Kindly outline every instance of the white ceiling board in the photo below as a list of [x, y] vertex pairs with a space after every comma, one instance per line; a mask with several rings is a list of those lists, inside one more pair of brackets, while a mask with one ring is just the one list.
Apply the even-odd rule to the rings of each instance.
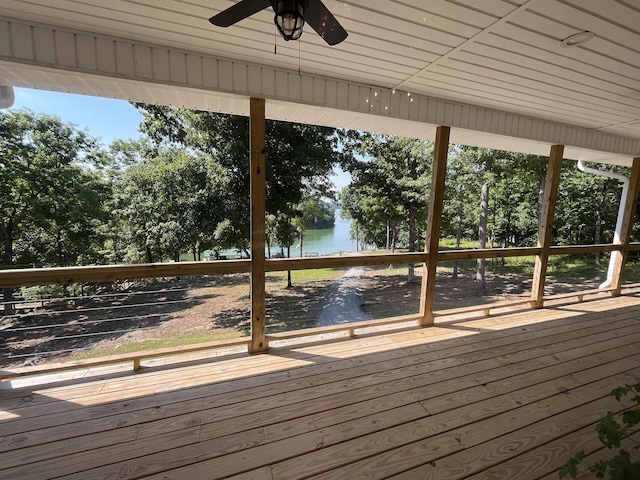
[[[74, 93], [110, 96], [142, 102], [160, 101], [173, 105], [248, 116], [249, 111], [248, 98], [183, 88], [171, 88], [159, 85], [102, 77], [56, 72], [52, 73], [37, 71], [31, 77], [42, 85], [50, 85], [51, 89], [58, 90], [62, 84]], [[339, 125], [348, 128], [434, 140], [436, 125], [332, 109], [268, 100], [266, 104], [266, 114], [268, 118], [331, 126]], [[549, 149], [548, 143], [480, 132], [455, 127], [451, 132], [451, 142], [455, 143], [541, 155], [548, 155]], [[611, 163], [629, 166], [631, 157], [618, 156], [589, 150], [567, 147], [565, 157], [589, 161]], [[34, 70], [27, 67], [9, 68], [0, 63], [0, 81], [4, 78], [9, 69], [20, 76], [20, 70]]]
[[[531, 95], [520, 95], [516, 92], [511, 92], [505, 89], [489, 87], [482, 85], [476, 85], [472, 82], [461, 81], [457, 78], [448, 78], [435, 74], [429, 74], [431, 78], [420, 78], [420, 89], [432, 95], [447, 99], [456, 100], [463, 99], [464, 102], [491, 107], [494, 101], [502, 101], [503, 110], [525, 112], [530, 115], [558, 120], [577, 125], [593, 128], [601, 125], [619, 121], [622, 117], [629, 121], [635, 118], [630, 116], [621, 117], [588, 109], [565, 104], [565, 102], [538, 97], [538, 102], [532, 106]], [[410, 83], [409, 87], [418, 84]]]
[[[500, 71], [479, 65], [470, 66], [466, 63], [449, 59], [446, 66], [438, 65], [433, 71], [452, 77], [460, 79], [466, 79], [471, 82], [475, 81], [481, 85], [491, 85], [509, 90], [520, 91], [524, 93], [529, 93], [533, 96], [547, 98], [551, 100], [558, 97], [577, 105], [600, 112], [618, 113], [622, 117], [630, 117], [638, 118], [640, 109], [638, 106], [630, 105], [626, 103], [616, 102], [583, 92], [569, 89], [546, 83], [542, 83], [527, 77], [514, 75], [510, 72]], [[427, 72], [424, 77], [429, 78], [432, 72]], [[471, 67], [473, 74], [469, 75]]]
[[435, 81], [440, 86], [444, 85], [448, 87], [457, 86], [503, 96], [508, 102], [509, 98], [518, 99], [524, 101], [530, 106], [532, 98], [538, 106], [547, 105], [555, 106], [564, 111], [580, 113], [585, 118], [598, 118], [598, 123], [602, 122], [607, 115], [614, 119], [634, 119], [640, 117], [640, 107], [607, 104], [606, 102], [598, 103], [593, 103], [593, 98], [585, 95], [576, 95], [581, 98], [575, 99], [565, 94], [538, 90], [522, 84], [502, 81], [496, 78], [484, 77], [482, 83], [477, 82], [470, 78], [465, 78], [456, 71], [446, 67], [439, 67], [433, 71], [425, 72], [418, 81], [431, 86]]
[[[0, 18], [0, 60], [39, 67], [14, 74], [2, 65], [2, 81], [28, 86], [184, 105], [200, 102], [217, 111], [246, 112], [246, 97], [256, 95], [286, 103], [271, 112], [299, 121], [314, 116], [323, 123], [355, 128], [389, 129], [414, 134], [437, 120], [458, 127], [465, 125], [484, 134], [523, 136], [532, 139], [570, 140], [573, 133], [580, 147], [631, 152], [640, 138], [640, 39], [640, 4], [635, 0], [425, 0], [324, 0], [350, 34], [346, 41], [332, 48], [308, 27], [300, 42], [285, 42], [277, 38], [278, 55], [273, 54], [274, 33], [273, 14], [269, 8], [226, 29], [211, 26], [207, 18], [234, 4], [237, 0], [55, 0], [0, 0], [0, 14], [18, 19], [5, 28]], [[584, 46], [569, 49], [559, 48], [561, 39], [584, 30], [592, 30], [597, 36]], [[389, 89], [400, 86], [414, 95], [415, 102], [392, 97]], [[79, 75], [80, 79], [54, 74], [56, 69]], [[93, 74], [113, 77], [109, 82], [95, 80]], [[380, 98], [367, 99], [378, 90]], [[113, 47], [115, 55], [104, 54]]]

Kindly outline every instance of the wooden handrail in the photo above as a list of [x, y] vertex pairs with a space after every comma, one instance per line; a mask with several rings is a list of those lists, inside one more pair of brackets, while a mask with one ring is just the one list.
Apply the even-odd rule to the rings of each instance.
[[622, 245], [618, 244], [596, 244], [592, 245], [582, 245], [560, 246], [550, 246], [550, 255], [574, 255], [589, 254], [602, 253], [621, 250]]
[[629, 244], [629, 251], [639, 251], [640, 249], [640, 242], [634, 242]]
[[300, 270], [324, 268], [334, 268], [358, 266], [367, 266], [396, 264], [419, 263], [424, 262], [429, 254], [421, 252], [412, 252], [410, 253], [378, 254], [370, 255], [352, 255], [338, 256], [270, 259], [266, 261], [266, 269], [271, 272], [278, 271]]
[[0, 288], [52, 284], [64, 284], [86, 282], [104, 282], [122, 280], [163, 277], [197, 276], [238, 273], [249, 273], [250, 260], [222, 260], [224, 261], [166, 263], [125, 265], [108, 265], [73, 267], [61, 267], [26, 269], [0, 270]]
[[[107, 282], [111, 281], [163, 277], [195, 276], [246, 273], [250, 271], [251, 260], [226, 260], [207, 262], [193, 262], [65, 267], [0, 270], [0, 288], [53, 284], [65, 284], [87, 282]], [[404, 253], [293, 258], [266, 260], [266, 270], [270, 272], [308, 269], [417, 263], [424, 263], [429, 255], [423, 252]], [[438, 261], [476, 260], [482, 258], [505, 258], [537, 255], [540, 251], [540, 247], [516, 247], [510, 248], [447, 250], [438, 251]], [[573, 255], [600, 253], [619, 250], [621, 246], [612, 244], [595, 245], [551, 246], [550, 255]], [[631, 245], [630, 250], [640, 250], [640, 243]]]
[[438, 261], [476, 260], [478, 259], [519, 257], [537, 255], [540, 251], [540, 247], [515, 247], [513, 248], [474, 249], [439, 251], [438, 254]]

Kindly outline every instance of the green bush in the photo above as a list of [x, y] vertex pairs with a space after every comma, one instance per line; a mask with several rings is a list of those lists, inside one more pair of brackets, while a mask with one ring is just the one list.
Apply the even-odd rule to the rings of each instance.
[[[621, 480], [640, 479], [640, 462], [632, 462], [629, 452], [621, 448], [621, 441], [631, 433], [631, 429], [640, 423], [640, 409], [633, 408], [624, 412], [621, 418], [622, 424], [618, 423], [612, 412], [608, 412], [603, 419], [601, 419], [596, 428], [600, 442], [611, 451], [613, 456], [608, 459], [599, 461], [589, 466], [589, 471], [595, 474], [596, 478], [604, 478], [608, 474], [609, 480]], [[629, 395], [634, 395], [630, 398], [636, 408], [640, 405], [640, 384], [628, 385], [614, 389], [611, 393], [618, 401]], [[562, 468], [559, 473], [560, 479], [568, 475], [575, 479], [577, 475], [577, 468], [585, 459], [585, 451], [580, 451], [573, 456]]]

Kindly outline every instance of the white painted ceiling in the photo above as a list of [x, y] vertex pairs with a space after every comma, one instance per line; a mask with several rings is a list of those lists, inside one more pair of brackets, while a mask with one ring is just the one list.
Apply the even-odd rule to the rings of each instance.
[[[331, 48], [308, 27], [299, 42], [286, 42], [274, 35], [273, 14], [270, 8], [227, 29], [214, 27], [207, 21], [209, 17], [234, 4], [235, 0], [0, 0], [0, 16], [126, 39], [291, 71], [338, 79], [375, 87], [395, 89], [436, 98], [637, 139], [640, 133], [640, 0], [328, 0], [324, 2], [350, 34], [347, 40]], [[594, 32], [595, 38], [583, 46], [562, 49], [561, 39], [586, 30]], [[461, 132], [460, 137], [474, 141], [472, 132]], [[11, 81], [5, 67], [4, 82]]]

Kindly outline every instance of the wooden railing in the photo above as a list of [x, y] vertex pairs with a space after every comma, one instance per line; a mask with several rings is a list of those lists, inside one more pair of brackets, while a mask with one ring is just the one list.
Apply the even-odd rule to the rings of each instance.
[[[64, 284], [88, 282], [100, 283], [121, 280], [167, 277], [184, 277], [248, 273], [251, 266], [251, 260], [234, 260], [230, 261], [167, 263], [132, 265], [22, 269], [0, 271], [0, 288], [52, 284]], [[14, 369], [0, 372], [0, 379], [101, 365], [131, 362], [134, 369], [139, 369], [143, 360], [159, 357], [201, 351], [210, 349], [249, 344], [249, 339], [243, 338], [204, 344], [139, 352], [65, 363]], [[409, 253], [379, 254], [275, 259], [266, 260], [266, 270], [273, 272], [281, 271], [362, 266], [400, 265], [427, 262], [430, 254], [419, 252]], [[420, 314], [414, 314], [375, 320], [269, 334], [264, 337], [267, 347], [270, 342], [343, 331], [353, 336], [356, 330], [372, 327], [420, 321]], [[442, 250], [435, 253], [437, 262], [533, 256], [540, 253], [540, 247], [515, 248]], [[508, 309], [516, 307], [533, 308], [535, 302], [530, 297], [497, 303], [434, 311], [434, 316], [440, 318], [445, 316], [467, 314], [480, 312], [486, 316], [499, 309]], [[551, 246], [550, 255], [579, 255], [621, 251], [622, 245], [603, 244], [601, 245]], [[610, 288], [605, 290], [589, 290], [545, 297], [545, 300], [574, 299], [581, 302], [586, 296], [606, 293], [611, 294], [614, 289]], [[640, 243], [630, 244], [630, 251], [640, 250]]]
[[[26, 269], [0, 270], [0, 288], [13, 288], [25, 286], [78, 283], [87, 282], [108, 282], [123, 280], [168, 277], [181, 277], [249, 273], [252, 260], [224, 260], [209, 262], [192, 262], [70, 267], [57, 267]], [[272, 272], [362, 266], [401, 265], [426, 262], [430, 255], [422, 252], [407, 253], [342, 255], [336, 256], [266, 259], [266, 271]], [[512, 248], [444, 250], [436, 252], [438, 262], [535, 256], [542, 250], [538, 247], [516, 247]], [[623, 245], [607, 244], [592, 245], [554, 246], [550, 247], [550, 255], [580, 255], [621, 251]], [[629, 251], [640, 251], [640, 243], [630, 243]]]
[[[356, 329], [415, 320], [421, 327], [433, 324], [435, 317], [479, 311], [488, 316], [494, 309], [514, 306], [543, 307], [547, 264], [550, 255], [573, 255], [616, 252], [613, 285], [606, 292], [620, 296], [625, 262], [629, 252], [640, 250], [640, 243], [630, 243], [630, 236], [634, 221], [640, 183], [640, 158], [634, 159], [631, 171], [629, 195], [626, 200], [619, 245], [551, 246], [552, 228], [564, 147], [558, 144], [551, 147], [540, 220], [537, 247], [526, 248], [438, 251], [449, 144], [449, 127], [441, 126], [437, 128], [435, 142], [425, 247], [425, 252], [376, 255], [360, 255], [266, 260], [264, 256], [265, 246], [264, 220], [265, 216], [265, 99], [250, 99], [251, 213], [251, 248], [252, 256], [251, 260], [112, 266], [55, 268], [0, 271], [0, 288], [58, 283], [63, 284], [78, 282], [101, 282], [158, 277], [196, 276], [238, 273], [249, 273], [251, 278], [251, 338], [240, 342], [249, 344], [249, 352], [263, 352], [269, 349], [269, 341], [344, 330], [353, 335]], [[419, 315], [391, 318], [368, 322], [267, 335], [265, 321], [265, 272], [396, 264], [423, 263], [423, 276]], [[438, 262], [498, 258], [522, 257], [535, 255], [535, 267], [530, 298], [512, 302], [444, 311], [434, 311], [436, 269]], [[142, 359], [158, 356], [158, 352], [145, 352], [129, 356], [135, 368], [139, 368]], [[577, 293], [575, 298], [581, 302], [586, 294]], [[11, 372], [3, 372], [2, 379], [14, 376]], [[209, 347], [223, 346], [224, 342]], [[127, 360], [120, 356], [117, 361]]]

